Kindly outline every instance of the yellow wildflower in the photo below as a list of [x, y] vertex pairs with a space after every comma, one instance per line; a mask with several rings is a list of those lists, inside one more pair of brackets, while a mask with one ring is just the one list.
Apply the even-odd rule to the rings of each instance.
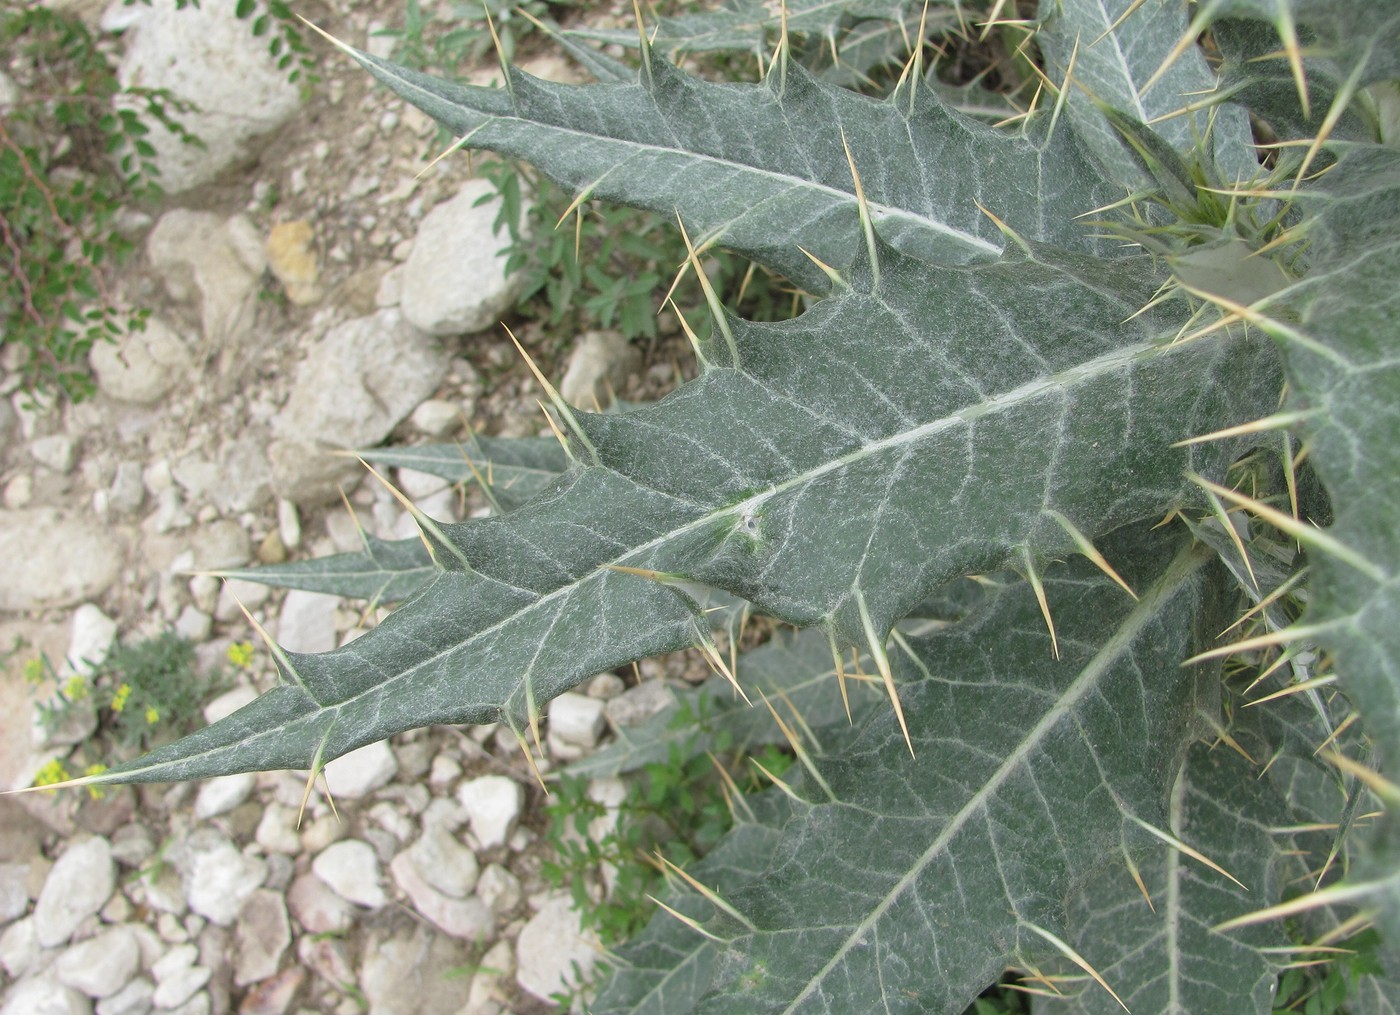
[[23, 665], [23, 674], [26, 681], [32, 684], [37, 684], [43, 681], [46, 669], [44, 661], [41, 657], [35, 657], [25, 661]]
[[227, 657], [230, 663], [240, 668], [246, 668], [250, 665], [254, 651], [251, 642], [247, 641], [231, 643], [226, 652]]
[[145, 718], [148, 725], [154, 725], [159, 721], [160, 717], [159, 710], [154, 706], [148, 706], [145, 712]]
[[128, 683], [122, 683], [115, 692], [110, 706], [113, 712], [122, 712], [132, 692], [132, 686]]
[[[68, 779], [69, 775], [61, 760], [54, 758], [39, 769], [34, 778], [33, 785], [38, 786], [49, 786], [64, 782]], [[49, 791], [50, 795], [54, 791]]]
[[68, 678], [64, 685], [63, 692], [64, 696], [74, 701], [81, 700], [88, 696], [88, 686], [84, 677], [80, 674], [74, 674]]

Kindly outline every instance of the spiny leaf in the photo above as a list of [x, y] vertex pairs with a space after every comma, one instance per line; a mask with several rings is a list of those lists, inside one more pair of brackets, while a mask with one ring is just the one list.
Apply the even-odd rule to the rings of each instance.
[[448, 84], [344, 46], [366, 69], [462, 139], [464, 145], [528, 159], [566, 188], [683, 218], [702, 247], [713, 238], [819, 293], [829, 282], [799, 248], [838, 268], [852, 261], [856, 248], [857, 201], [842, 142], [843, 133], [858, 162], [869, 154], [879, 159], [864, 181], [871, 212], [885, 242], [927, 260], [958, 263], [996, 258], [1007, 241], [977, 209], [979, 201], [1025, 238], [1083, 251], [1112, 251], [1073, 224], [1072, 215], [1103, 206], [1121, 195], [1114, 185], [1102, 181], [1069, 131], [1042, 140], [1034, 124], [1028, 137], [1011, 136], [953, 113], [925, 88], [912, 115], [901, 103], [873, 100], [817, 81], [794, 64], [780, 95], [767, 85], [740, 87], [707, 84], [655, 56], [638, 84], [575, 87], [553, 84], [513, 70], [510, 91]]
[[[1126, 567], [1144, 599], [1136, 605], [1086, 560], [1047, 569], [1044, 580], [1064, 634], [1064, 659], [1050, 661], [1035, 596], [1024, 582], [1002, 589], [994, 608], [944, 632], [913, 640], [920, 666], [894, 660], [918, 760], [908, 758], [898, 724], [886, 709], [855, 730], [830, 729], [826, 757], [815, 760], [838, 800], [799, 780], [793, 812], [761, 873], [745, 882], [702, 864], [695, 873], [759, 929], [752, 931], [692, 897], [690, 913], [718, 942], [689, 933], [687, 967], [710, 978], [674, 991], [658, 984], [671, 970], [648, 965], [654, 933], [679, 943], [658, 915], [639, 944], [620, 950], [620, 968], [593, 1007], [599, 1013], [655, 1011], [642, 1000], [664, 992], [667, 1011], [959, 1012], [1006, 965], [1046, 947], [1026, 923], [1064, 937], [1063, 892], [1106, 862], [1134, 816], [1162, 821], [1169, 782], [1191, 733], [1194, 677], [1167, 677], [1200, 632], [1203, 555], [1166, 555], [1171, 539]], [[994, 662], [984, 649], [993, 630], [1001, 648]]]
[[[507, 515], [442, 527], [472, 570], [441, 551], [442, 570], [412, 604], [357, 641], [324, 656], [288, 656], [302, 683], [284, 684], [224, 722], [108, 775], [109, 780], [187, 778], [252, 768], [303, 767], [318, 749], [328, 758], [419, 724], [504, 721], [521, 729], [538, 707], [593, 673], [691, 644], [700, 621], [696, 603], [683, 592], [603, 565], [655, 570], [726, 590], [791, 623], [831, 625], [845, 647], [867, 640], [854, 589], [880, 638], [936, 587], [959, 575], [996, 569], [1030, 552], [1042, 558], [1076, 550], [1054, 510], [1087, 536], [1163, 511], [1185, 493], [1184, 471], [1220, 476], [1232, 453], [1228, 441], [1170, 449], [1175, 440], [1258, 416], [1277, 402], [1273, 355], [1268, 343], [1219, 339], [1164, 345], [1153, 313], [1122, 323], [1158, 285], [1142, 264], [1119, 260], [1111, 273], [1098, 261], [1043, 250], [1036, 261], [1018, 259], [967, 267], [932, 267], [887, 251], [879, 288], [856, 266], [851, 287], [791, 323], [733, 325], [745, 372], [715, 368], [653, 407], [615, 415], [576, 414], [597, 450], [600, 466], [576, 467], [558, 485]], [[931, 511], [928, 491], [944, 491]]]

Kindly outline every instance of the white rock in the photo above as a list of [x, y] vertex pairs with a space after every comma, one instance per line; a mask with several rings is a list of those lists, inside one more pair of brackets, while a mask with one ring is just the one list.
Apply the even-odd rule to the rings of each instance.
[[152, 998], [154, 1006], [158, 1009], [175, 1009], [185, 1004], [209, 982], [213, 971], [208, 967], [197, 965], [185, 965], [172, 970], [163, 978], [159, 978]]
[[365, 941], [358, 982], [374, 1015], [456, 1015], [466, 1002], [470, 989], [470, 979], [451, 975], [449, 971], [468, 963], [468, 952], [461, 942], [420, 927], [387, 939], [376, 935]]
[[627, 727], [639, 725], [654, 715], [677, 702], [675, 693], [663, 680], [653, 679], [639, 684], [607, 702], [606, 712], [609, 720], [619, 727]]
[[341, 602], [340, 597], [297, 589], [293, 589], [286, 594], [278, 621], [278, 642], [284, 649], [295, 652], [312, 653], [326, 652], [336, 647], [335, 613]]
[[480, 941], [490, 937], [494, 929], [494, 916], [486, 904], [476, 897], [458, 898], [450, 897], [437, 890], [425, 880], [409, 852], [405, 851], [397, 855], [389, 866], [397, 885], [409, 898], [417, 912], [445, 933], [456, 938], [472, 941]]
[[504, 845], [509, 838], [518, 820], [524, 799], [523, 790], [519, 783], [505, 776], [482, 776], [462, 784], [457, 790], [457, 798], [466, 812], [475, 838], [481, 849], [490, 849]]
[[121, 515], [135, 514], [141, 507], [145, 497], [145, 492], [140, 463], [133, 461], [122, 461], [117, 464], [111, 484], [108, 490], [108, 504], [112, 510]]
[[206, 704], [202, 712], [205, 722], [212, 725], [250, 703], [258, 697], [257, 691], [248, 685], [239, 685], [219, 695]]
[[476, 886], [480, 870], [476, 855], [440, 824], [425, 825], [423, 834], [405, 853], [421, 878], [434, 889], [446, 896], [460, 899], [470, 894]]
[[493, 863], [488, 865], [482, 872], [476, 887], [477, 896], [498, 916], [506, 916], [520, 904], [522, 897], [522, 887], [518, 878], [502, 865]]
[[281, 895], [267, 889], [258, 889], [245, 903], [238, 919], [235, 933], [237, 956], [234, 972], [234, 985], [243, 986], [267, 979], [276, 973], [283, 953], [291, 943], [291, 937], [286, 906]]
[[383, 309], [370, 317], [351, 320], [332, 329], [311, 348], [296, 370], [292, 392], [283, 411], [272, 421], [275, 439], [269, 449], [276, 487], [282, 496], [300, 504], [336, 497], [337, 484], [358, 477], [361, 467], [351, 459], [324, 454], [327, 449], [352, 449], [372, 446], [382, 441], [398, 423], [437, 388], [446, 371], [447, 359], [435, 340], [407, 322], [397, 309]]
[[93, 603], [84, 603], [75, 610], [72, 618], [69, 649], [66, 658], [66, 672], [87, 675], [92, 675], [105, 660], [117, 635], [117, 624]]
[[411, 415], [410, 420], [413, 426], [427, 436], [441, 439], [450, 435], [463, 425], [463, 415], [460, 407], [455, 403], [442, 399], [429, 399], [418, 406]]
[[25, 566], [8, 568], [0, 585], [0, 611], [25, 612], [37, 608], [68, 605], [99, 596], [117, 580], [124, 553], [123, 535], [87, 516], [65, 514], [48, 507], [15, 511], [0, 511], [0, 561], [23, 561]]
[[255, 841], [270, 853], [293, 856], [300, 852], [301, 846], [300, 837], [295, 827], [296, 814], [293, 810], [276, 803], [269, 803], [264, 810], [255, 833]]
[[[256, 304], [257, 277], [262, 269], [261, 263], [247, 264], [242, 234], [256, 229], [240, 215], [226, 221], [211, 213], [174, 209], [163, 214], [147, 239], [147, 255], [171, 297], [180, 302], [199, 303], [204, 341], [228, 353], [252, 327]], [[254, 246], [260, 253], [261, 243], [255, 239]]]
[[566, 692], [553, 699], [548, 706], [549, 728], [550, 735], [574, 746], [587, 749], [595, 747], [606, 726], [605, 712], [606, 702], [573, 692]]
[[0, 1015], [92, 1015], [91, 1002], [78, 991], [46, 978], [39, 977], [22, 980], [9, 989]]
[[243, 614], [239, 604], [251, 612], [268, 600], [271, 595], [271, 588], [263, 584], [242, 579], [231, 578], [224, 581], [219, 592], [215, 613], [216, 619], [225, 623], [242, 618]]
[[521, 931], [516, 943], [517, 968], [516, 979], [519, 986], [541, 1000], [548, 1000], [553, 993], [568, 990], [579, 982], [575, 977], [581, 974], [587, 980], [600, 953], [600, 945], [581, 930], [578, 916], [573, 910], [569, 894], [554, 894], [549, 897]]
[[96, 913], [105, 905], [115, 886], [116, 868], [108, 841], [95, 837], [71, 844], [50, 870], [34, 912], [37, 940], [42, 947], [52, 947], [66, 943], [81, 922]]
[[501, 984], [515, 972], [515, 958], [510, 941], [498, 941], [483, 955], [473, 978], [467, 1003], [458, 1015], [499, 1015], [503, 1010], [496, 999], [501, 993]]
[[96, 1015], [148, 1015], [151, 1011], [155, 988], [153, 983], [145, 977], [138, 976], [116, 993], [99, 1001], [96, 1007]]
[[142, 12], [126, 35], [127, 48], [117, 74], [122, 85], [170, 90], [172, 97], [193, 103], [197, 111], [178, 114], [182, 126], [205, 143], [202, 147], [187, 145], [152, 121], [147, 139], [156, 149], [161, 186], [172, 195], [212, 181], [225, 168], [245, 161], [253, 154], [252, 141], [277, 129], [295, 113], [300, 103], [300, 91], [269, 52], [266, 38], [251, 35], [247, 22], [235, 17], [234, 5], [221, 3], [177, 11], [174, 0], [159, 0], [151, 9]]
[[95, 1009], [96, 1015], [152, 1015], [155, 985], [146, 976], [137, 976], [117, 993], [107, 998], [97, 1001]]
[[262, 859], [244, 855], [223, 834], [212, 828], [197, 829], [175, 852], [175, 862], [181, 873], [186, 900], [191, 910], [221, 927], [232, 924], [246, 899], [262, 885], [267, 873], [266, 864]]
[[208, 640], [212, 633], [213, 618], [208, 614], [203, 612], [191, 604], [187, 604], [182, 609], [173, 627], [178, 635], [188, 641], [196, 643], [201, 643]]
[[345, 931], [352, 923], [354, 912], [350, 905], [317, 877], [312, 874], [305, 874], [294, 879], [287, 892], [287, 903], [290, 913], [308, 934], [333, 934]]
[[372, 847], [362, 840], [350, 839], [332, 844], [316, 856], [311, 867], [315, 875], [345, 900], [370, 909], [381, 908], [388, 900], [380, 884], [381, 874], [379, 862]]
[[55, 968], [58, 981], [92, 998], [105, 998], [115, 994], [128, 984], [138, 971], [141, 955], [136, 937], [128, 927], [117, 926], [70, 948], [59, 958]]
[[27, 888], [29, 873], [29, 865], [25, 863], [2, 863], [0, 867], [0, 925], [6, 924], [24, 914], [28, 907], [29, 898]]
[[18, 978], [29, 972], [37, 964], [42, 952], [37, 937], [36, 922], [32, 916], [11, 923], [0, 936], [0, 964], [11, 978]]
[[197, 819], [204, 820], [231, 811], [248, 799], [256, 786], [256, 776], [252, 773], [238, 773], [209, 779], [200, 786], [194, 805], [194, 812]]
[[386, 741], [380, 741], [357, 749], [326, 764], [323, 771], [333, 798], [358, 799], [387, 784], [398, 771], [398, 760]]
[[612, 400], [610, 392], [621, 391], [628, 377], [640, 367], [642, 354], [619, 333], [594, 331], [583, 335], [571, 354], [568, 366], [559, 387], [560, 394], [570, 403], [589, 410], [607, 406]]
[[284, 546], [289, 549], [294, 549], [300, 545], [302, 532], [297, 506], [293, 502], [280, 498], [277, 503], [278, 532]]
[[142, 331], [126, 331], [113, 342], [95, 342], [89, 355], [89, 361], [101, 391], [115, 400], [142, 405], [152, 405], [159, 401], [174, 387], [188, 378], [193, 370], [193, 358], [184, 339], [164, 320], [153, 316], [147, 320]]
[[72, 438], [64, 433], [34, 439], [29, 446], [30, 456], [38, 463], [62, 475], [70, 474], [76, 463], [76, 445]]
[[498, 252], [510, 241], [507, 234], [495, 235], [493, 226], [501, 205], [497, 198], [478, 205], [478, 200], [495, 192], [488, 180], [469, 180], [453, 198], [435, 207], [421, 222], [403, 274], [401, 306], [406, 318], [423, 331], [437, 335], [471, 334], [493, 327], [513, 303], [519, 291], [519, 278], [505, 275], [505, 256]]

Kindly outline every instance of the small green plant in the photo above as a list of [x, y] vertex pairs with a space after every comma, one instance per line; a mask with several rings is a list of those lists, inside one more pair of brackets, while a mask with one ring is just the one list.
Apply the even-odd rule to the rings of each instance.
[[[52, 697], [39, 705], [40, 720], [49, 731], [64, 725], [75, 708], [94, 709], [98, 720], [97, 728], [84, 749], [88, 755], [108, 759], [129, 755], [135, 750], [146, 750], [192, 731], [200, 722], [200, 709], [207, 699], [226, 684], [226, 675], [218, 669], [202, 674], [197, 666], [193, 643], [170, 631], [146, 639], [114, 645], [103, 663], [89, 673], [79, 672], [60, 678], [46, 655], [27, 660], [23, 672], [33, 686], [53, 686]], [[252, 657], [251, 644], [237, 643], [229, 649], [229, 659], [236, 667], [247, 667]], [[47, 770], [48, 777], [58, 775], [62, 765]], [[46, 778], [45, 784], [58, 780]]]
[[[637, 934], [656, 910], [652, 898], [668, 879], [668, 864], [682, 869], [705, 855], [733, 825], [732, 808], [743, 805], [731, 796], [765, 788], [753, 766], [735, 776], [721, 769], [715, 754], [722, 754], [727, 743], [721, 738], [714, 752], [696, 755], [675, 747], [665, 762], [646, 764], [627, 784], [627, 797], [612, 810], [590, 795], [587, 778], [567, 775], [554, 784], [545, 809], [558, 857], [545, 863], [542, 871], [555, 887], [568, 885], [584, 926], [594, 931], [605, 948], [620, 944]], [[778, 778], [791, 765], [791, 756], [769, 745], [753, 759]], [[610, 870], [602, 899], [591, 895], [599, 889], [598, 874], [606, 865]], [[597, 822], [605, 827], [600, 836]]]
[[[0, 122], [0, 295], [0, 344], [17, 351], [17, 365], [23, 386], [32, 393], [56, 392], [77, 400], [93, 391], [86, 356], [93, 343], [142, 324], [144, 313], [121, 306], [106, 282], [106, 269], [129, 253], [132, 244], [116, 227], [116, 215], [128, 203], [150, 202], [160, 195], [148, 123], [158, 122], [188, 143], [199, 143], [182, 128], [177, 117], [190, 108], [164, 91], [138, 87], [122, 88], [101, 46], [77, 17], [32, 4], [0, 13], [0, 65], [15, 77], [15, 94]], [[111, 102], [119, 93], [128, 105], [116, 110]]]

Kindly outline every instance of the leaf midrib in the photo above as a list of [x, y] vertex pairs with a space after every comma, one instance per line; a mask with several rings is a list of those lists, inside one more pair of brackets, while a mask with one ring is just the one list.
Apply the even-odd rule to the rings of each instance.
[[[854, 207], [858, 202], [854, 194], [822, 183], [694, 151], [609, 137], [605, 138], [583, 130], [511, 116], [474, 111], [486, 118], [468, 133], [475, 134], [495, 122], [524, 125], [557, 133], [568, 139], [584, 139], [588, 142], [619, 146], [637, 153], [658, 153], [684, 160], [687, 164], [706, 163], [733, 171], [765, 177], [793, 190], [811, 190], [830, 196], [838, 203]], [[993, 258], [1000, 256], [1003, 248], [977, 236], [955, 228], [941, 221], [925, 217], [895, 206], [867, 201], [873, 217], [911, 223], [918, 227], [949, 238], [975, 251], [981, 256]], [[427, 97], [434, 103], [453, 102], [393, 73], [393, 65], [386, 62], [371, 65], [415, 94]], [[581, 191], [586, 192], [627, 163], [623, 161]], [[362, 54], [341, 42], [341, 47], [363, 63]], [[400, 92], [407, 101], [413, 101]]]
[[819, 986], [845, 956], [862, 942], [879, 919], [939, 855], [965, 824], [981, 811], [989, 799], [1026, 760], [1032, 752], [1078, 702], [1095, 687], [1111, 665], [1126, 651], [1186, 578], [1206, 563], [1209, 554], [1189, 545], [1176, 556], [1163, 575], [1125, 619], [1113, 635], [1084, 667], [1079, 674], [984, 784], [946, 824], [937, 837], [862, 921], [855, 926], [845, 941], [783, 1011], [783, 1015], [791, 1015]]

